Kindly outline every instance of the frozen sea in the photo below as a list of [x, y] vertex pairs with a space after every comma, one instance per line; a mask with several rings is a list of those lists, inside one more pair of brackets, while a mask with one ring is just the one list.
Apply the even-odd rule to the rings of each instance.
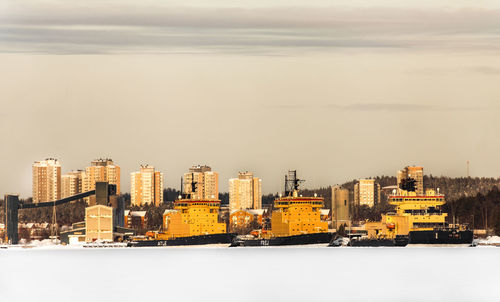
[[241, 248], [211, 247], [123, 248], [96, 249], [43, 247], [27, 249], [20, 248], [0, 250], [0, 302], [27, 301], [253, 301], [500, 301], [500, 247], [457, 248], [331, 248], [314, 246], [310, 247], [274, 247]]

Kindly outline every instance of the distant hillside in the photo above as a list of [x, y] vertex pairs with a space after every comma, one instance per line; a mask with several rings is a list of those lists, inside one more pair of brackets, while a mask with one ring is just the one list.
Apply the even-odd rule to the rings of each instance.
[[[492, 188], [494, 186], [498, 186], [500, 183], [500, 179], [494, 178], [468, 178], [464, 177], [458, 178], [454, 178], [443, 176], [438, 177], [430, 175], [424, 175], [424, 188], [429, 189], [440, 189], [440, 193], [445, 194], [447, 200], [451, 201], [459, 199], [459, 198], [475, 196], [479, 193], [484, 194], [488, 193]], [[374, 178], [382, 187], [396, 185], [397, 183], [397, 178], [392, 176], [378, 176]], [[356, 180], [354, 180], [343, 184], [343, 187], [353, 190]], [[383, 202], [386, 199], [382, 198]]]
[[[424, 177], [424, 188], [431, 189], [440, 189], [440, 193], [445, 194], [447, 200], [451, 202], [462, 198], [475, 196], [479, 193], [485, 195], [495, 186], [500, 187], [500, 179], [494, 178], [463, 178], [454, 178], [442, 176], [437, 177], [430, 175]], [[315, 192], [319, 196], [326, 198], [325, 199], [325, 204], [329, 209], [331, 206], [331, 189], [323, 187], [324, 188], [312, 189], [302, 189], [301, 194], [305, 196], [313, 196]], [[396, 177], [392, 176], [378, 176], [373, 179], [383, 187], [396, 185], [397, 181]], [[352, 193], [354, 190], [354, 185], [358, 180], [353, 180], [342, 184], [342, 187], [349, 189]], [[383, 192], [380, 200], [384, 203], [387, 199], [387, 195], [391, 192]], [[272, 202], [273, 195], [268, 195], [262, 203]]]

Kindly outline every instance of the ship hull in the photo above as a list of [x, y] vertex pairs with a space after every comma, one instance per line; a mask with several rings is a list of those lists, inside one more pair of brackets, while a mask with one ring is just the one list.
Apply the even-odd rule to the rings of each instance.
[[129, 242], [127, 246], [132, 247], [145, 247], [168, 246], [188, 246], [197, 245], [220, 244], [228, 244], [228, 245], [232, 242], [236, 235], [232, 233], [222, 233], [220, 234], [215, 234], [194, 236], [184, 237], [179, 237], [174, 239], [164, 240], [140, 240]]
[[231, 245], [232, 247], [243, 246], [255, 246], [253, 247], [262, 246], [278, 246], [297, 245], [301, 245], [329, 243], [332, 239], [335, 234], [333, 233], [316, 233], [312, 234], [308, 234], [289, 236], [280, 237], [276, 237], [269, 239], [234, 239]]
[[406, 246], [407, 242], [403, 243], [392, 239], [368, 239], [364, 240], [354, 240], [350, 242], [349, 246], [356, 247], [402, 247]]
[[409, 245], [429, 245], [450, 246], [454, 245], [459, 246], [471, 246], [473, 241], [473, 232], [470, 230], [459, 231], [455, 230], [434, 230], [430, 231], [410, 231], [409, 236]]
[[[408, 236], [399, 236], [395, 239], [350, 239], [348, 246], [353, 247], [405, 247], [408, 243]], [[335, 247], [341, 246], [332, 241], [328, 246]]]

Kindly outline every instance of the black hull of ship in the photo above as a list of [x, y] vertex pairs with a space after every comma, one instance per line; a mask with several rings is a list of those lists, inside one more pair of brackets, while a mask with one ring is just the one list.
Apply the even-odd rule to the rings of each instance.
[[228, 244], [228, 245], [232, 242], [236, 235], [232, 233], [222, 233], [220, 234], [215, 234], [194, 236], [184, 237], [179, 237], [174, 239], [164, 240], [140, 240], [129, 242], [127, 246], [132, 247], [145, 247], [168, 246], [188, 246], [197, 245], [220, 244]]
[[469, 230], [460, 231], [454, 230], [434, 230], [430, 231], [410, 231], [409, 236], [409, 244], [425, 244], [434, 245], [432, 244], [441, 245], [472, 245], [473, 239], [473, 231]]
[[395, 240], [391, 239], [367, 239], [365, 240], [355, 240], [350, 242], [349, 246], [356, 247], [403, 247], [407, 245], [408, 243], [408, 239], [404, 240], [404, 239]]
[[278, 246], [297, 245], [301, 245], [329, 243], [332, 239], [335, 234], [333, 233], [315, 233], [313, 234], [307, 234], [290, 236], [280, 237], [276, 237], [269, 239], [235, 239], [231, 245], [232, 247], [243, 246]]

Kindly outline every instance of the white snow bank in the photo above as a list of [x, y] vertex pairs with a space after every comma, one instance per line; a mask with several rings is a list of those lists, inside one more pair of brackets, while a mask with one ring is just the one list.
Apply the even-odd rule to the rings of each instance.
[[54, 246], [60, 244], [60, 241], [58, 240], [49, 239], [45, 239], [43, 240], [34, 240], [29, 243], [28, 246], [33, 247], [39, 247]]
[[[481, 249], [475, 248], [436, 248], [422, 249], [400, 248], [271, 248], [185, 248], [66, 249], [45, 249], [41, 248], [0, 250], [0, 300], [9, 302], [26, 301], [75, 302], [96, 299], [100, 301], [171, 301], [179, 302], [198, 301], [234, 302], [277, 301], [297, 302], [336, 301], [344, 302], [361, 301], [498, 301], [496, 268], [500, 266], [500, 248]], [[26, 276], [44, 276], [31, 279]], [[57, 296], [53, 293], [57, 285]]]
[[482, 244], [500, 244], [500, 236], [489, 236], [485, 239], [481, 239], [478, 241]]

